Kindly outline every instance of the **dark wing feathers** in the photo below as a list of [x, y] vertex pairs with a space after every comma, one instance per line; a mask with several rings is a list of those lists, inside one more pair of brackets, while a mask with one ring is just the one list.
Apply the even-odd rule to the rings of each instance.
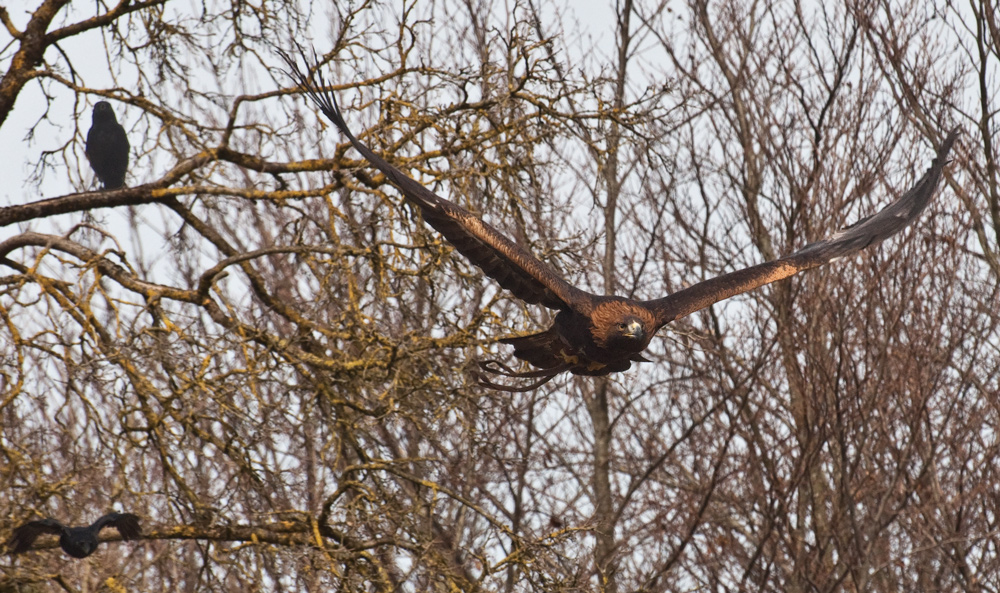
[[123, 540], [127, 541], [138, 538], [141, 534], [141, 529], [138, 516], [131, 513], [108, 513], [97, 520], [91, 527], [95, 531], [99, 533], [102, 528], [109, 527], [113, 527], [118, 530]]
[[518, 358], [527, 361], [534, 366], [543, 369], [552, 369], [564, 366], [567, 361], [556, 354], [563, 350], [563, 344], [557, 327], [551, 326], [548, 330], [525, 336], [506, 338], [499, 341], [514, 347], [514, 355]]
[[439, 232], [463, 255], [516, 297], [528, 303], [537, 303], [555, 309], [573, 308], [582, 311], [589, 310], [591, 301], [588, 293], [574, 287], [561, 278], [555, 271], [502, 233], [467, 210], [437, 195], [377, 155], [351, 133], [331, 92], [321, 90], [326, 86], [321, 74], [317, 71], [310, 76], [301, 72], [290, 55], [281, 54], [292, 70], [290, 74], [306, 92], [328, 119], [332, 121], [366, 159], [400, 189], [406, 200], [420, 209], [426, 222]]
[[[553, 271], [525, 251], [514, 244], [498, 231], [470, 213], [458, 207], [441, 212], [435, 209], [421, 207], [424, 220], [439, 232], [462, 254], [479, 267], [502, 287], [508, 290], [518, 298], [529, 303], [537, 303], [555, 309], [565, 308], [568, 303], [566, 298], [562, 298], [543, 281], [529, 272], [534, 262], [543, 268], [538, 271], [560, 281]], [[482, 239], [483, 235], [493, 235], [494, 240]], [[503, 249], [503, 243], [509, 243], [513, 248]]]
[[707, 280], [663, 298], [645, 302], [656, 314], [658, 327], [675, 319], [683, 317], [720, 301], [846, 256], [852, 255], [897, 233], [913, 222], [928, 204], [939, 182], [950, 151], [960, 131], [956, 128], [945, 139], [929, 169], [920, 180], [901, 197], [882, 210], [823, 240], [812, 243], [786, 257]]
[[823, 240], [811, 243], [789, 257], [816, 258], [823, 263], [855, 253], [871, 245], [876, 244], [897, 233], [914, 221], [928, 205], [940, 180], [943, 168], [947, 162], [947, 157], [958, 135], [957, 127], [945, 139], [930, 167], [923, 177], [900, 198], [876, 214], [869, 216]]
[[29, 522], [15, 528], [11, 537], [7, 544], [8, 549], [14, 554], [19, 554], [29, 550], [38, 536], [42, 534], [50, 534], [57, 535], [61, 534], [64, 528], [62, 524], [53, 519], [44, 519]]

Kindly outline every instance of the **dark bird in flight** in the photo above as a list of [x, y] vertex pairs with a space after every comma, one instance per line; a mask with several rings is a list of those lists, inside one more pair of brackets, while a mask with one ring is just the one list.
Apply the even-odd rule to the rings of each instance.
[[89, 526], [69, 527], [51, 518], [28, 522], [14, 529], [13, 534], [7, 545], [13, 554], [19, 554], [29, 550], [37, 537], [42, 534], [59, 535], [59, 543], [65, 553], [75, 558], [85, 558], [95, 552], [99, 543], [99, 532], [106, 527], [115, 527], [119, 532], [123, 540], [133, 540], [141, 537], [141, 529], [138, 516], [130, 513], [108, 513]]
[[124, 187], [129, 158], [130, 145], [124, 128], [117, 120], [110, 104], [105, 101], [100, 101], [94, 106], [91, 127], [88, 133], [85, 152], [92, 168], [105, 189], [114, 189]]
[[531, 335], [500, 340], [514, 347], [514, 355], [534, 366], [537, 370], [518, 373], [495, 361], [482, 365], [485, 370], [506, 376], [540, 378], [538, 382], [519, 388], [498, 385], [481, 377], [483, 384], [511, 391], [532, 390], [565, 370], [578, 375], [604, 375], [629, 369], [633, 362], [649, 362], [642, 355], [654, 334], [664, 325], [723, 300], [853, 254], [902, 230], [916, 219], [934, 194], [949, 152], [959, 133], [957, 128], [946, 137], [928, 171], [904, 195], [880, 211], [823, 240], [814, 242], [788, 256], [713, 278], [661, 298], [646, 301], [590, 293], [568, 283], [556, 271], [477, 216], [458, 205], [440, 197], [380, 157], [350, 133], [332, 93], [317, 68], [309, 68], [311, 74], [304, 74], [290, 56], [282, 54], [295, 80], [329, 120], [333, 122], [363, 156], [401, 190], [405, 200], [419, 208], [426, 223], [442, 234], [457, 250], [518, 299], [558, 311], [551, 328]]

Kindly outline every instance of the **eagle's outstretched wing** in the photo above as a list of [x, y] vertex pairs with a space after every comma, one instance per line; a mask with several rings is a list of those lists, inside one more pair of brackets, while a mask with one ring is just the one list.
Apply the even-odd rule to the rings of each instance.
[[380, 157], [352, 134], [342, 116], [336, 101], [320, 73], [306, 61], [307, 75], [298, 69], [296, 61], [282, 52], [282, 56], [291, 69], [290, 74], [330, 121], [334, 123], [364, 157], [398, 187], [408, 202], [419, 207], [426, 222], [440, 233], [463, 255], [516, 297], [528, 303], [537, 303], [553, 309], [572, 309], [586, 313], [592, 308], [592, 295], [571, 285], [559, 276], [554, 269], [542, 262], [502, 233], [467, 210], [437, 195]]
[[7, 546], [13, 554], [19, 554], [29, 550], [38, 536], [42, 534], [51, 534], [58, 535], [62, 533], [64, 526], [54, 519], [49, 518], [40, 520], [31, 521], [15, 528]]
[[941, 178], [943, 168], [948, 162], [947, 157], [959, 133], [957, 127], [945, 139], [929, 169], [916, 184], [897, 200], [882, 210], [827, 238], [810, 244], [788, 256], [704, 281], [665, 297], [645, 302], [654, 312], [657, 318], [657, 327], [700, 310], [720, 301], [807, 270], [856, 253], [897, 233], [912, 223], [929, 203]]

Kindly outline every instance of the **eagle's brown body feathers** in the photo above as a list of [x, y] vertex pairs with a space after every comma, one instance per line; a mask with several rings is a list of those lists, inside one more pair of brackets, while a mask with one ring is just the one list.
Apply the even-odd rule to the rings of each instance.
[[[540, 369], [558, 369], [576, 374], [597, 376], [627, 370], [633, 362], [646, 361], [641, 355], [648, 345], [657, 328], [657, 321], [649, 310], [639, 307], [629, 300], [616, 297], [601, 297], [589, 316], [570, 310], [560, 310], [551, 327], [545, 331], [521, 337], [504, 338], [500, 342], [513, 346], [515, 356]], [[628, 337], [623, 335], [623, 330], [627, 331], [628, 320], [634, 319], [642, 329], [639, 335]]]
[[[516, 373], [499, 363], [495, 373], [543, 379], [523, 389], [534, 388], [557, 374], [566, 371], [581, 375], [600, 375], [627, 370], [632, 362], [645, 361], [642, 355], [656, 331], [665, 324], [723, 300], [857, 252], [896, 233], [912, 223], [929, 202], [942, 175], [948, 154], [958, 135], [957, 128], [944, 139], [930, 168], [912, 188], [883, 210], [823, 240], [815, 242], [788, 256], [710, 279], [662, 298], [646, 301], [591, 294], [567, 283], [557, 272], [483, 220], [458, 205], [439, 197], [373, 152], [350, 132], [331, 93], [324, 89], [323, 77], [314, 69], [309, 76], [300, 72], [291, 57], [283, 56], [292, 68], [292, 75], [329, 120], [333, 122], [365, 158], [399, 188], [406, 200], [420, 209], [426, 222], [443, 235], [456, 249], [517, 298], [559, 311], [550, 329], [527, 336], [502, 339], [503, 343], [513, 346], [515, 356], [539, 370]], [[516, 390], [483, 381], [491, 386]]]

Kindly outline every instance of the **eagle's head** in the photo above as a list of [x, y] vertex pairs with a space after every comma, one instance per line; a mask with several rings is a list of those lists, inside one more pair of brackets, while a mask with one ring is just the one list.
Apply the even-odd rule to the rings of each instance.
[[607, 348], [634, 353], [642, 352], [647, 347], [652, 336], [653, 331], [639, 316], [629, 315], [618, 320], [614, 325], [607, 341]]
[[591, 317], [593, 338], [597, 346], [610, 350], [632, 353], [640, 352], [646, 348], [655, 330], [655, 319], [646, 311], [623, 299], [604, 303], [595, 309]]
[[617, 323], [616, 328], [616, 338], [623, 340], [633, 341], [645, 343], [646, 331], [641, 320], [634, 316], [628, 316]]

